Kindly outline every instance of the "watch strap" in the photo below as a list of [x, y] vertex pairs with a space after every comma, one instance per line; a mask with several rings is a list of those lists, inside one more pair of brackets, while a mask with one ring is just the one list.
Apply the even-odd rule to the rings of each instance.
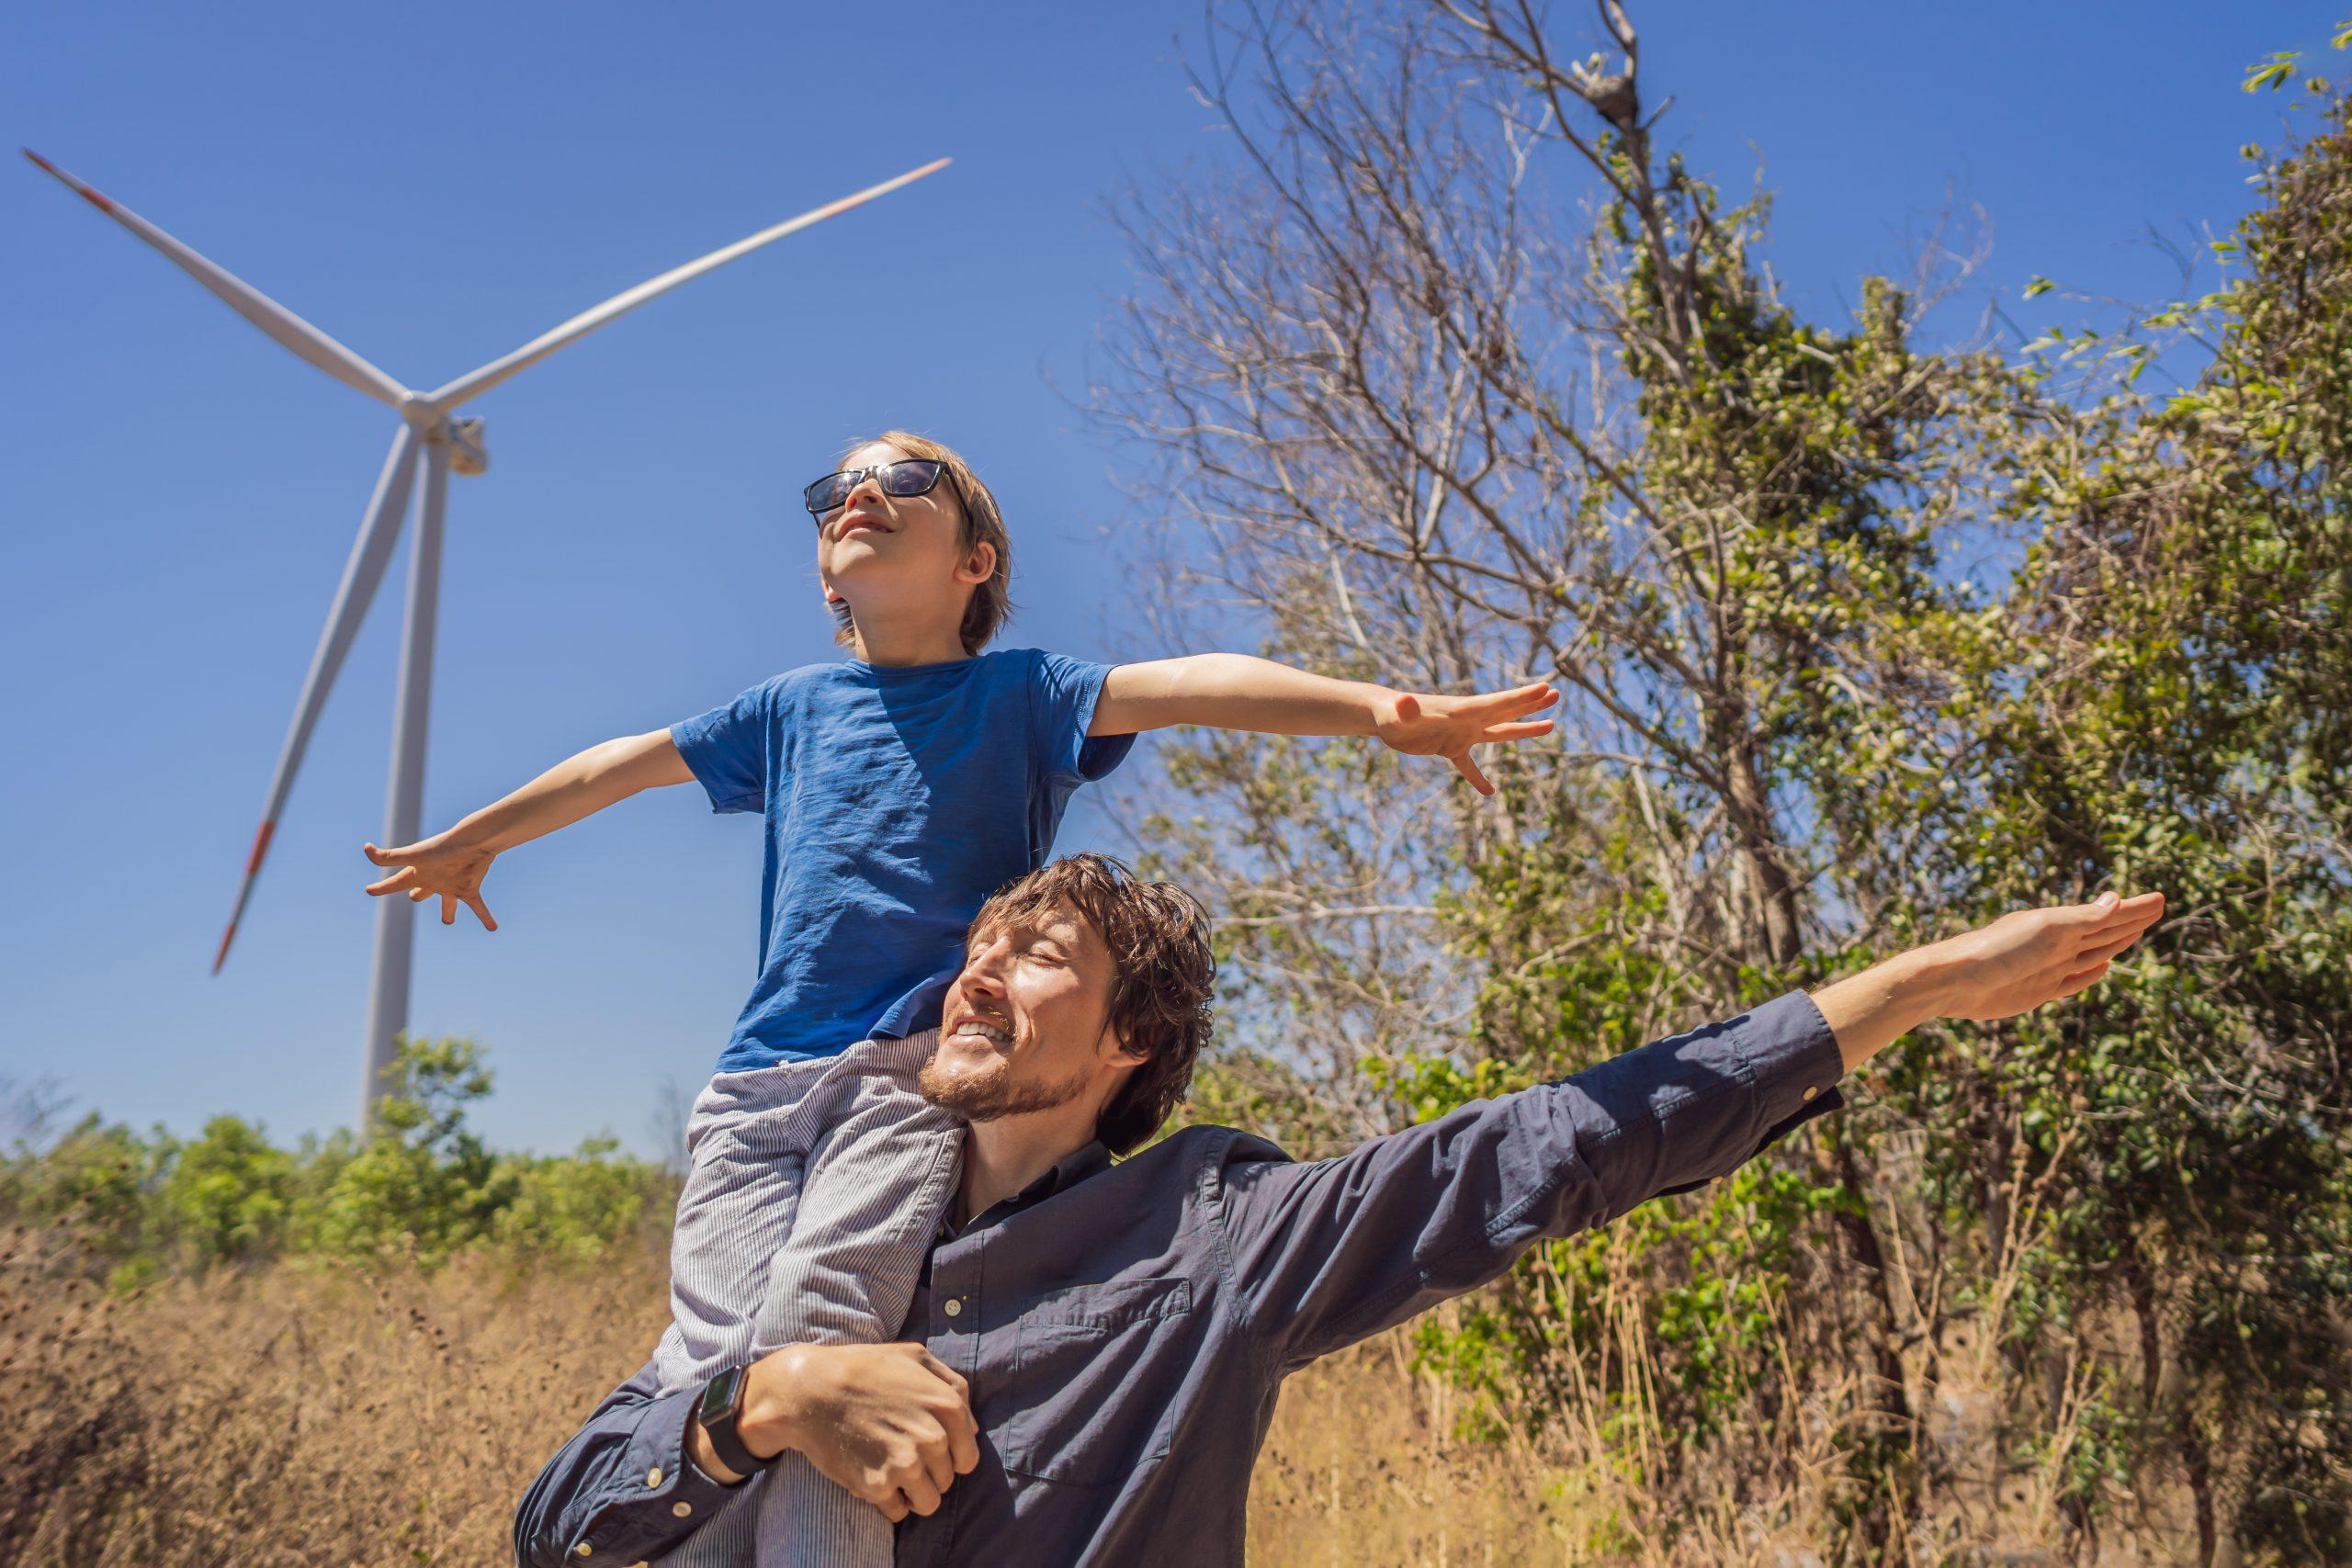
[[718, 1374], [719, 1379], [731, 1377], [734, 1382], [726, 1406], [715, 1416], [706, 1416], [702, 1406], [697, 1407], [696, 1416], [720, 1461], [736, 1473], [747, 1476], [770, 1468], [781, 1455], [763, 1459], [752, 1453], [743, 1442], [737, 1428], [748, 1383], [747, 1369], [734, 1368]]

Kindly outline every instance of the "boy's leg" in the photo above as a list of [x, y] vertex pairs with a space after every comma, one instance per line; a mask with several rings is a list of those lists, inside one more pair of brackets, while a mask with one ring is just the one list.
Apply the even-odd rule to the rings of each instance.
[[[935, 1044], [935, 1033], [905, 1040], [870, 1042], [857, 1047], [843, 1096], [827, 1099], [836, 1116], [812, 1147], [789, 1235], [766, 1271], [768, 1291], [755, 1331], [758, 1353], [794, 1343], [883, 1342], [898, 1338], [933, 1232], [953, 1193], [960, 1170], [963, 1124], [920, 1099], [913, 1078]], [[831, 1484], [797, 1453], [789, 1454], [763, 1477], [758, 1498], [758, 1568], [883, 1568], [892, 1558], [892, 1527], [877, 1508]]]
[[687, 1126], [688, 1170], [678, 1200], [671, 1258], [672, 1323], [663, 1335], [655, 1357], [664, 1393], [698, 1383], [725, 1367], [751, 1360], [768, 1265], [789, 1230], [803, 1179], [807, 1148], [788, 1144], [790, 1111], [824, 1080], [830, 1063], [811, 1062], [718, 1076], [697, 1099]]

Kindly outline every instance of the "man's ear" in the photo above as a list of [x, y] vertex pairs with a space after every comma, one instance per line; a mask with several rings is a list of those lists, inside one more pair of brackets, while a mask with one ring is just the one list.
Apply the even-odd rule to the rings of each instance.
[[1152, 1055], [1147, 1050], [1131, 1044], [1116, 1031], [1106, 1026], [1107, 1047], [1106, 1059], [1114, 1064], [1135, 1067], [1148, 1064]]
[[977, 585], [986, 582], [994, 573], [997, 562], [997, 550], [993, 543], [983, 540], [975, 544], [954, 576], [956, 581]]

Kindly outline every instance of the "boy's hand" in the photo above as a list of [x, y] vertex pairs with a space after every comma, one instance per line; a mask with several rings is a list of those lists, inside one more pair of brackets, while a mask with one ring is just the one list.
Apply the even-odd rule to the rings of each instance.
[[446, 925], [454, 923], [456, 906], [461, 901], [474, 912], [485, 930], [494, 931], [498, 926], [481, 897], [481, 886], [497, 850], [453, 841], [451, 834], [445, 832], [407, 846], [383, 850], [369, 842], [363, 847], [366, 854], [378, 867], [398, 867], [391, 874], [368, 886], [365, 891], [376, 897], [402, 892], [414, 903], [438, 896], [442, 900], [441, 921]]
[[1470, 750], [1475, 744], [1528, 739], [1548, 734], [1555, 728], [1552, 719], [1524, 721], [1524, 716], [1553, 705], [1558, 693], [1546, 682], [1536, 682], [1502, 692], [1468, 696], [1396, 694], [1387, 712], [1375, 723], [1378, 739], [1401, 753], [1444, 756], [1481, 795], [1491, 795], [1497, 792], [1470, 756]]

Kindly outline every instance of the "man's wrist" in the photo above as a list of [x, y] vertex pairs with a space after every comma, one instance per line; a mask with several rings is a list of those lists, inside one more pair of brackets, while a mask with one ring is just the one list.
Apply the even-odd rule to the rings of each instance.
[[761, 1358], [749, 1366], [741, 1413], [736, 1425], [737, 1436], [756, 1458], [770, 1460], [797, 1444], [798, 1402], [794, 1396], [805, 1358], [805, 1347], [788, 1346]]
[[1942, 1015], [1949, 1002], [1953, 968], [1952, 957], [1939, 943], [1904, 953], [1813, 993], [1813, 999], [1836, 1037], [1844, 1070], [1852, 1071], [1903, 1034]]

